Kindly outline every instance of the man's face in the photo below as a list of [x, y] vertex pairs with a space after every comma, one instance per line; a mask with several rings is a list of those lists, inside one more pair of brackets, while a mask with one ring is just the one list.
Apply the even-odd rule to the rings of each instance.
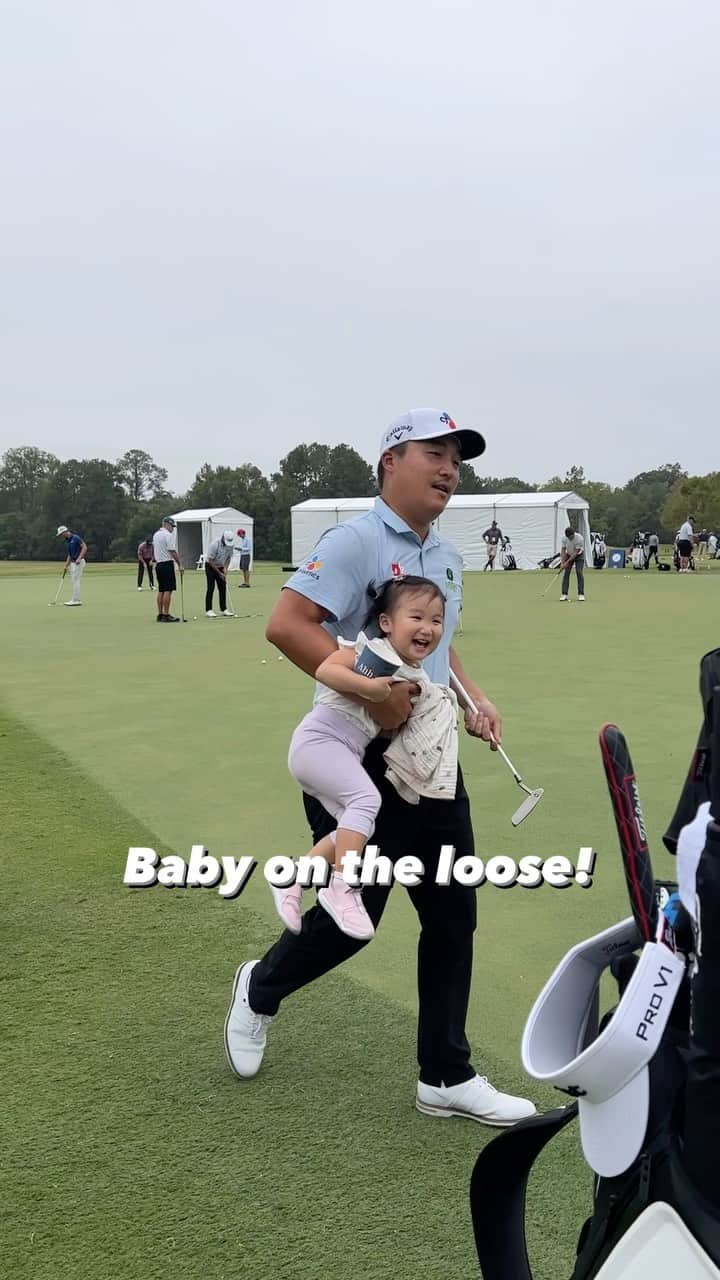
[[441, 514], [457, 487], [459, 479], [460, 453], [457, 442], [444, 437], [437, 440], [409, 442], [401, 456], [394, 450], [387, 451], [382, 459], [385, 470], [384, 496], [398, 500], [418, 519], [429, 522]]

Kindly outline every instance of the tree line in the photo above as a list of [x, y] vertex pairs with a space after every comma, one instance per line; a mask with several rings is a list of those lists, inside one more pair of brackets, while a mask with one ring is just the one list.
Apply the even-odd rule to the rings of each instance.
[[[187, 493], [175, 494], [166, 489], [167, 471], [143, 450], [131, 449], [115, 462], [101, 459], [59, 461], [53, 454], [28, 446], [9, 449], [0, 462], [0, 559], [52, 559], [60, 557], [55, 531], [62, 522], [82, 533], [91, 559], [100, 561], [134, 559], [138, 542], [156, 530], [163, 516], [188, 508], [233, 507], [254, 518], [254, 553], [257, 559], [286, 560], [290, 553], [290, 508], [308, 498], [373, 496], [377, 491], [373, 469], [353, 448], [312, 443], [298, 445], [281, 460], [278, 471], [267, 477], [251, 462], [235, 467], [202, 465]], [[603, 533], [610, 545], [628, 546], [637, 530], [656, 531], [664, 542], [671, 541], [680, 523], [691, 513], [697, 525], [720, 533], [720, 472], [690, 477], [677, 462], [638, 474], [620, 488], [586, 478], [582, 467], [572, 466], [563, 477], [555, 476], [538, 485], [514, 476], [496, 477], [479, 475], [469, 463], [462, 464], [458, 493], [470, 494], [573, 490], [589, 502], [592, 529]]]

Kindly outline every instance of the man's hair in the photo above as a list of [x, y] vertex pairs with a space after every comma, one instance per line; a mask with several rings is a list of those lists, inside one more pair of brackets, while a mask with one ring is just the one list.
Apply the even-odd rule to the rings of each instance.
[[442, 604], [444, 610], [446, 602], [446, 597], [436, 583], [427, 578], [413, 575], [406, 575], [401, 577], [388, 579], [379, 588], [365, 622], [366, 627], [373, 622], [377, 622], [381, 614], [391, 615], [402, 597], [407, 594], [426, 595], [432, 599], [438, 599]]
[[[381, 460], [379, 460], [377, 468], [377, 480], [378, 490], [382, 493], [385, 473], [385, 469]], [[406, 452], [407, 446], [407, 442], [396, 445], [392, 450], [393, 453], [401, 457]]]

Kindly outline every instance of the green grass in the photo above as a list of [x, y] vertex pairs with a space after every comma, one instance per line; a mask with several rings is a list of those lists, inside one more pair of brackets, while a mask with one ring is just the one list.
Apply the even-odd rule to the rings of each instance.
[[[50, 608], [59, 566], [0, 566], [3, 825], [4, 953], [3, 1275], [54, 1280], [125, 1278], [296, 1280], [306, 1276], [468, 1280], [477, 1274], [466, 1200], [472, 1163], [492, 1132], [466, 1122], [434, 1123], [413, 1111], [416, 922], [403, 891], [396, 889], [378, 938], [353, 961], [288, 1002], [273, 1028], [263, 1073], [245, 1086], [225, 1070], [220, 1032], [236, 963], [261, 952], [277, 932], [268, 895], [259, 870], [236, 903], [208, 891], [127, 890], [121, 880], [130, 843], [187, 856], [193, 842], [233, 856], [303, 852], [307, 841], [298, 794], [284, 766], [290, 731], [308, 705], [309, 682], [264, 641], [264, 622], [283, 578], [277, 566], [264, 567], [235, 602], [249, 618], [159, 627], [150, 593], [135, 591], [132, 566], [89, 566], [83, 581], [84, 609]], [[468, 1029], [477, 1066], [506, 1088], [529, 1092], [544, 1107], [557, 1100], [523, 1078], [518, 1043], [528, 1008], [553, 965], [571, 943], [627, 914], [617, 847], [595, 739], [604, 720], [620, 722], [633, 750], [659, 873], [673, 873], [658, 841], [674, 805], [699, 726], [698, 659], [716, 642], [717, 584], [709, 573], [686, 576], [607, 572], [587, 575], [588, 601], [560, 606], [545, 574], [475, 575], [467, 583], [461, 653], [467, 666], [504, 709], [506, 747], [530, 783], [547, 788], [542, 805], [517, 832], [508, 822], [520, 796], [500, 761], [466, 738], [462, 750], [480, 855], [568, 854], [589, 843], [600, 852], [591, 889], [480, 890], [475, 972]], [[588, 1178], [572, 1131], [544, 1155], [528, 1201], [536, 1280], [569, 1275], [574, 1241], [587, 1204]], [[186, 574], [186, 612], [202, 616], [202, 576]]]

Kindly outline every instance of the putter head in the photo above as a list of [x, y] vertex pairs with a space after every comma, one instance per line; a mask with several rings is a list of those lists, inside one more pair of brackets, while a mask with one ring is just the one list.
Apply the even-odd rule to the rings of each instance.
[[533, 811], [544, 795], [544, 789], [541, 788], [531, 791], [513, 815], [511, 821], [513, 826], [517, 826]]

